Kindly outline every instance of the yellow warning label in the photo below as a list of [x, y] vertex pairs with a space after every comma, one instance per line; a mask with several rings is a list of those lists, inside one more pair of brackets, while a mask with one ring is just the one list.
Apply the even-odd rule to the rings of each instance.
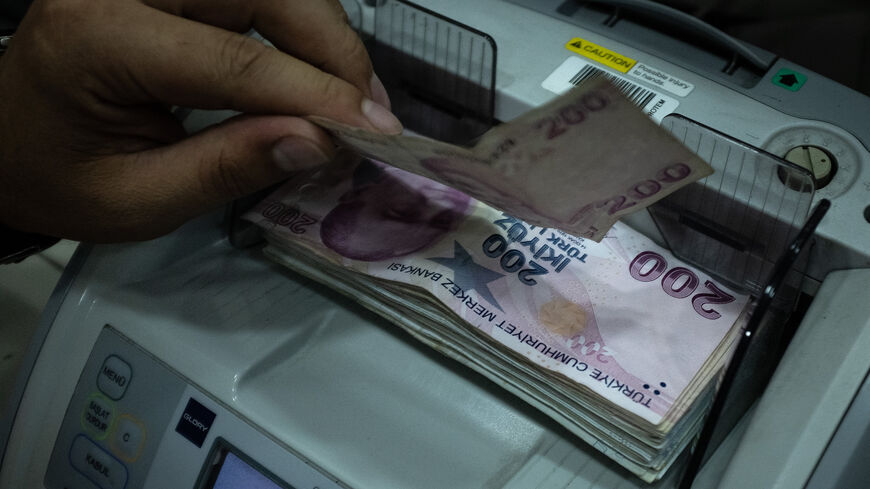
[[636, 60], [626, 57], [596, 44], [580, 38], [573, 38], [564, 46], [568, 49], [588, 58], [599, 62], [607, 66], [624, 73], [628, 72], [636, 62]]

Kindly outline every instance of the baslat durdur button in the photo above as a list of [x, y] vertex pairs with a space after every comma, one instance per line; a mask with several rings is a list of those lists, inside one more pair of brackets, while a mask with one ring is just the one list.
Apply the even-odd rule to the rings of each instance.
[[84, 430], [94, 435], [98, 440], [102, 440], [108, 434], [115, 416], [115, 404], [103, 395], [95, 392], [86, 401], [81, 419], [81, 423]]
[[127, 483], [128, 473], [123, 463], [105, 451], [84, 435], [79, 434], [74, 440], [71, 446], [69, 456], [72, 467], [96, 485], [102, 489], [124, 489]]
[[132, 379], [132, 370], [129, 364], [121, 358], [116, 355], [109, 355], [104, 361], [98, 373], [97, 385], [100, 390], [113, 400], [118, 400], [123, 397]]

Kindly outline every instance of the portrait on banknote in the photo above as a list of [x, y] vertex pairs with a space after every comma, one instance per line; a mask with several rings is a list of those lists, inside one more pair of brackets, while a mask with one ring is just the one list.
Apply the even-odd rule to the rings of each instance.
[[372, 160], [363, 159], [354, 171], [350, 187], [339, 198], [337, 205], [326, 214], [321, 224], [320, 233], [323, 244], [344, 257], [362, 261], [375, 261], [404, 256], [428, 247], [459, 226], [469, 209], [471, 201], [467, 195], [434, 181]]

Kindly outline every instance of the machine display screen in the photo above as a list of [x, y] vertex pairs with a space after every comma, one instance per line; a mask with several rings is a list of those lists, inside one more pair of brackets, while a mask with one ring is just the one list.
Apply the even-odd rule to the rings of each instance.
[[214, 482], [206, 487], [209, 489], [289, 489], [290, 486], [278, 483], [250, 464], [231, 451], [226, 451], [221, 464], [215, 468], [216, 472], [210, 479]]

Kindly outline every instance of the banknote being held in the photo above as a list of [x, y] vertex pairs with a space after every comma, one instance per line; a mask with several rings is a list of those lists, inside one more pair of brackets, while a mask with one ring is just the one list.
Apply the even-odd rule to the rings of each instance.
[[619, 217], [646, 207], [685, 185], [712, 173], [712, 168], [651, 121], [603, 77], [589, 80], [560, 97], [484, 134], [473, 148], [465, 148], [420, 137], [405, 135], [390, 136], [373, 133], [316, 117], [310, 119], [331, 132], [339, 142], [371, 158], [447, 185], [533, 225], [560, 229], [576, 236], [600, 241]]
[[419, 340], [487, 376], [552, 417], [601, 452], [649, 482], [661, 477], [697, 432], [720, 371], [739, 328], [738, 319], [748, 300], [678, 259], [646, 237], [617, 222], [599, 242], [522, 220], [469, 196], [459, 189], [378, 161], [355, 157], [298, 174], [245, 215], [265, 230], [269, 245], [266, 250], [272, 258], [349, 296], [408, 331]]

